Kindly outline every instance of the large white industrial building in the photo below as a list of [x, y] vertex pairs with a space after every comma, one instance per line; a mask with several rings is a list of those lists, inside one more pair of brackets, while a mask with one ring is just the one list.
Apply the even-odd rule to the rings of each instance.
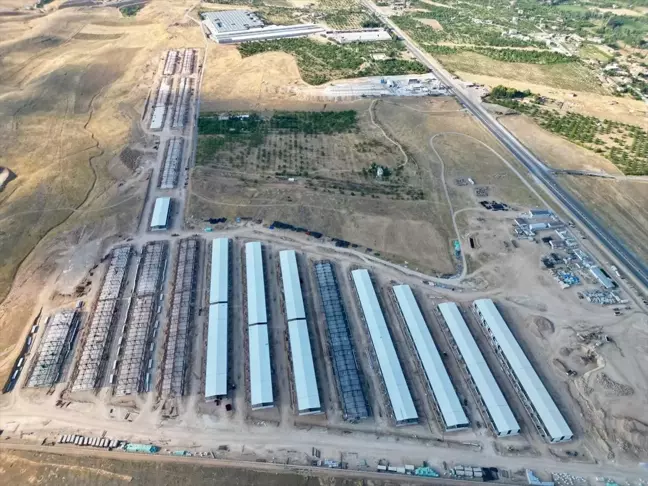
[[453, 302], [441, 303], [438, 308], [442, 315], [456, 347], [464, 363], [470, 378], [482, 402], [483, 408], [489, 417], [493, 431], [499, 436], [519, 435], [520, 428], [502, 392], [475, 341], [457, 305]]
[[163, 230], [167, 229], [169, 223], [170, 217], [171, 197], [157, 197], [155, 202], [151, 219], [150, 226], [151, 230]]
[[229, 238], [219, 238], [212, 241], [212, 245], [209, 300], [208, 329], [206, 360], [205, 399], [213, 399], [227, 396], [228, 367], [228, 315], [229, 281]]
[[262, 247], [260, 242], [250, 242], [245, 244], [246, 264], [246, 281], [248, 328], [249, 375], [251, 404], [252, 410], [273, 407], [274, 403], [268, 329]]
[[283, 38], [302, 37], [322, 32], [324, 28], [316, 24], [282, 25], [264, 25], [263, 21], [253, 12], [241, 10], [230, 10], [228, 11], [208, 12], [203, 14], [203, 23], [209, 33], [209, 37], [216, 42], [223, 44], [268, 40]]
[[415, 347], [420, 361], [423, 367], [428, 384], [432, 392], [438, 413], [446, 430], [461, 429], [469, 426], [469, 422], [440, 354], [435, 344], [413, 293], [409, 285], [398, 285], [393, 288], [404, 322]]
[[393, 40], [391, 36], [387, 30], [383, 28], [369, 28], [365, 29], [332, 31], [327, 31], [324, 35], [328, 38], [340, 44], [344, 44], [356, 42], [364, 42], [387, 41]]
[[516, 382], [518, 391], [523, 395], [522, 402], [531, 406], [527, 408], [540, 431], [550, 442], [561, 442], [571, 440], [573, 433], [542, 382], [492, 300], [488, 299], [480, 299], [473, 302], [473, 308], [483, 326], [487, 332], [498, 355], [503, 362], [508, 373]]
[[292, 250], [285, 250], [280, 252], [280, 262], [286, 315], [288, 324], [290, 347], [297, 407], [299, 415], [318, 413], [322, 412], [310, 341], [296, 256], [296, 252]]
[[263, 324], [267, 324], [267, 315], [264, 274], [262, 250], [261, 242], [251, 242], [245, 244], [246, 262], [246, 281], [247, 297], [248, 325]]
[[217, 238], [212, 241], [211, 267], [210, 276], [210, 285], [209, 300], [210, 304], [228, 302], [229, 290], [229, 238]]
[[388, 328], [368, 271], [364, 269], [352, 270], [352, 276], [377, 359], [397, 424], [401, 425], [418, 422], [418, 416]]

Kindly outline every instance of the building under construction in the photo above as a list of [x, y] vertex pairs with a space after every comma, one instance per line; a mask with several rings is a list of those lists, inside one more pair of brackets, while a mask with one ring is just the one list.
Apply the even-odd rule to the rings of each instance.
[[92, 316], [82, 343], [82, 352], [77, 364], [72, 386], [72, 391], [87, 390], [100, 386], [100, 381], [103, 374], [110, 347], [110, 343], [114, 332], [114, 325], [116, 321], [131, 254], [131, 246], [123, 246], [113, 249], [110, 255], [109, 267], [103, 281], [99, 296], [92, 311]]
[[176, 187], [178, 182], [180, 167], [182, 159], [184, 143], [184, 139], [177, 137], [173, 137], [167, 141], [163, 161], [163, 166], [160, 175], [159, 185], [160, 189], [172, 189]]
[[185, 388], [185, 372], [191, 348], [190, 335], [194, 309], [199, 251], [199, 239], [182, 239], [179, 244], [175, 266], [175, 273], [165, 348], [164, 367], [162, 379], [162, 393], [172, 396], [180, 396], [184, 394]]
[[357, 363], [354, 346], [350, 331], [349, 326], [332, 263], [328, 261], [315, 262], [315, 272], [325, 320], [329, 351], [339, 395], [341, 399], [344, 419], [353, 422], [369, 417], [370, 413], [364, 390], [361, 372]]
[[66, 358], [72, 349], [75, 338], [78, 331], [80, 319], [78, 313], [74, 310], [67, 309], [58, 312], [49, 318], [36, 356], [31, 374], [27, 383], [27, 387], [49, 387], [60, 381], [63, 367]]
[[138, 268], [135, 291], [135, 295], [131, 301], [126, 324], [119, 339], [118, 357], [113, 366], [113, 375], [111, 375], [111, 385], [114, 381], [114, 392], [116, 396], [128, 395], [150, 390], [150, 371], [153, 353], [153, 336], [157, 331], [159, 323], [156, 318], [160, 305], [159, 290], [166, 265], [167, 255], [167, 242], [149, 242], [143, 249]]

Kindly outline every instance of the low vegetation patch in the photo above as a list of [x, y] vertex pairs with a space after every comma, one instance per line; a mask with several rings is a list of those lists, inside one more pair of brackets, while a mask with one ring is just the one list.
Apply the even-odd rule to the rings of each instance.
[[[238, 46], [243, 58], [264, 52], [277, 51], [290, 53], [295, 56], [302, 78], [309, 84], [318, 85], [332, 80], [365, 76], [379, 76], [409, 74], [421, 74], [429, 71], [421, 62], [400, 58], [405, 49], [404, 45], [398, 41], [390, 41], [366, 43], [356, 43], [341, 45], [317, 42], [306, 38], [284, 39], [270, 41], [245, 43]], [[384, 54], [391, 59], [378, 61], [372, 59], [372, 54]]]
[[132, 5], [124, 7], [122, 7], [119, 9], [123, 16], [127, 17], [131, 17], [137, 15], [138, 12], [143, 9], [145, 5], [143, 4], [139, 4], [141, 5]]
[[[371, 136], [360, 127], [368, 125], [367, 114], [360, 115], [354, 110], [329, 112], [296, 112], [278, 111], [267, 117], [256, 113], [220, 114], [202, 114], [198, 121], [199, 132], [196, 163], [200, 166], [205, 166], [254, 181], [285, 179], [287, 177], [302, 177], [310, 190], [349, 196], [384, 197], [399, 200], [425, 200], [425, 192], [416, 186], [412, 187], [401, 163], [402, 155], [394, 146]], [[360, 116], [364, 117], [361, 125]]]
[[533, 94], [529, 91], [520, 91], [502, 86], [496, 86], [488, 97], [488, 101], [510, 108], [530, 116], [542, 127], [605, 157], [617, 166], [625, 175], [648, 175], [648, 132], [640, 127], [613, 121], [571, 112], [561, 113], [557, 109], [547, 106], [551, 100]]

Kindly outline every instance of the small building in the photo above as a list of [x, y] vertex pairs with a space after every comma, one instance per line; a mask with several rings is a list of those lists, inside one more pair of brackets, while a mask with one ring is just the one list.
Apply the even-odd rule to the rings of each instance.
[[323, 35], [331, 40], [340, 44], [345, 44], [355, 42], [363, 42], [388, 41], [392, 39], [388, 31], [383, 28], [371, 28], [367, 29], [348, 30], [336, 31], [328, 31]]
[[592, 266], [589, 270], [592, 275], [607, 289], [612, 289], [616, 287], [616, 283], [598, 266]]
[[170, 221], [171, 197], [160, 197], [156, 199], [150, 223], [150, 229], [154, 231], [158, 231], [167, 229]]
[[160, 447], [154, 445], [148, 444], [127, 443], [124, 449], [128, 452], [132, 452], [147, 453], [151, 454], [156, 453], [160, 450]]
[[206, 26], [212, 34], [243, 31], [264, 26], [264, 23], [254, 12], [242, 10], [227, 10], [223, 11], [207, 12], [202, 14]]
[[541, 217], [553, 216], [553, 212], [551, 210], [545, 209], [532, 209], [527, 213], [524, 215], [528, 217], [530, 218]]

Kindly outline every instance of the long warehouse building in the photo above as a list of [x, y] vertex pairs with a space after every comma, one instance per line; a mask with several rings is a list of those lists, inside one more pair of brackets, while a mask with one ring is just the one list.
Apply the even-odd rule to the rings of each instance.
[[250, 242], [245, 244], [246, 260], [246, 287], [247, 297], [248, 331], [249, 373], [251, 406], [253, 410], [274, 407], [274, 402], [268, 329], [262, 247], [260, 242]]
[[409, 285], [398, 285], [393, 287], [394, 294], [398, 303], [404, 322], [415, 347], [429, 386], [432, 392], [437, 412], [442, 420], [446, 431], [465, 428], [469, 426], [469, 421], [438, 350], [436, 346], [414, 295]]
[[502, 392], [475, 341], [457, 305], [451, 301], [438, 306], [448, 329], [468, 372], [470, 378], [481, 400], [484, 409], [488, 415], [491, 423], [491, 427], [498, 436], [509, 436], [519, 434], [520, 428]]
[[320, 413], [322, 412], [310, 341], [296, 256], [296, 252], [292, 250], [285, 250], [280, 252], [280, 262], [286, 313], [288, 324], [290, 347], [298, 413], [302, 415]]
[[531, 406], [531, 414], [533, 419], [540, 422], [541, 430], [549, 441], [553, 443], [572, 440], [573, 433], [522, 349], [491, 299], [480, 299], [473, 302], [473, 307], [482, 325], [487, 330], [497, 354], [501, 356], [514, 375], [519, 389], [523, 395], [523, 401]]
[[205, 399], [209, 400], [224, 397], [228, 392], [228, 324], [229, 280], [229, 247], [230, 240], [226, 238], [216, 238], [212, 242], [209, 303], [207, 348], [206, 352], [205, 391]]
[[365, 268], [352, 271], [352, 276], [378, 362], [397, 425], [403, 425], [418, 422], [418, 415], [392, 340], [369, 273]]

